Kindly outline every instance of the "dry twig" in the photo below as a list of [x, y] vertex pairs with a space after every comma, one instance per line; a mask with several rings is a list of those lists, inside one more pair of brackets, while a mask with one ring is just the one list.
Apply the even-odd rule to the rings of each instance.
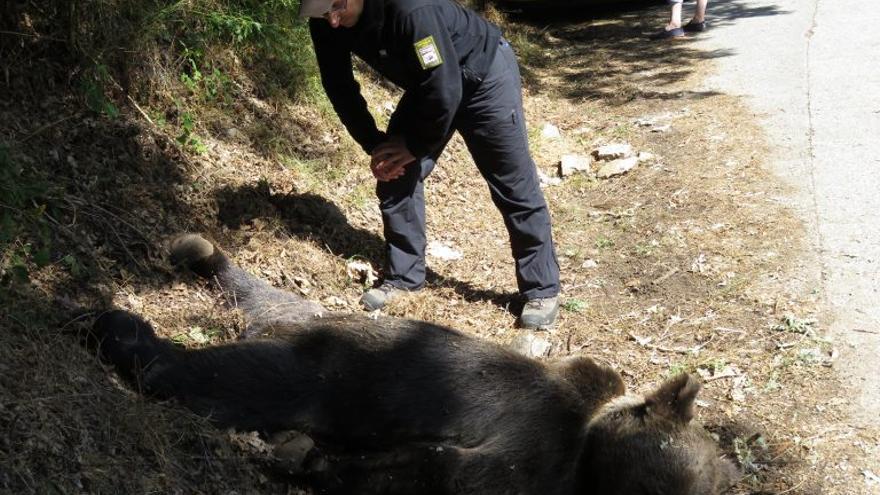
[[714, 336], [702, 343], [691, 348], [669, 348], [650, 343], [651, 338], [639, 337], [632, 333], [628, 333], [629, 337], [644, 347], [663, 352], [676, 353], [688, 355], [691, 354], [696, 354], [713, 340]]

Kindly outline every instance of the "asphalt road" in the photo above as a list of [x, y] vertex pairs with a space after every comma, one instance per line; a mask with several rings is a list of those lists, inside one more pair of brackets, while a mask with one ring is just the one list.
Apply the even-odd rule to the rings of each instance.
[[[705, 83], [712, 89], [745, 96], [748, 104], [758, 113], [774, 148], [771, 160], [773, 172], [795, 189], [790, 199], [808, 226], [811, 246], [818, 261], [817, 274], [822, 283], [821, 292], [827, 314], [831, 315], [829, 331], [841, 352], [837, 367], [854, 389], [853, 424], [880, 426], [880, 4], [875, 0], [745, 0], [709, 2], [710, 30], [697, 37], [696, 45], [730, 55], [717, 58], [720, 70]], [[685, 4], [686, 15], [693, 5]]]

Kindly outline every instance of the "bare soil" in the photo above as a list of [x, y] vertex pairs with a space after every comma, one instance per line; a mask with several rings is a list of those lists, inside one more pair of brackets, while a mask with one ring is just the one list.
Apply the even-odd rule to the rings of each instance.
[[[851, 428], [843, 411], [849, 397], [835, 375], [835, 343], [824, 338], [815, 280], [803, 247], [804, 230], [787, 206], [785, 189], [765, 170], [766, 143], [748, 110], [734, 97], [693, 90], [712, 68], [712, 54], [691, 49], [688, 42], [656, 43], [644, 36], [662, 24], [663, 10], [647, 9], [530, 24], [528, 17], [508, 26], [508, 36], [522, 57], [527, 115], [536, 163], [550, 177], [563, 153], [589, 154], [597, 145], [624, 142], [656, 156], [623, 176], [599, 181], [591, 174], [574, 175], [546, 189], [563, 277], [563, 309], [559, 323], [549, 334], [552, 358], [584, 352], [616, 368], [635, 392], [682, 370], [697, 373], [705, 380], [698, 415], [746, 474], [733, 494], [872, 494], [865, 471], [878, 474], [878, 432]], [[0, 134], [18, 163], [45, 171], [59, 190], [52, 211], [54, 263], [31, 271], [30, 282], [4, 289], [0, 327], [0, 490], [10, 493], [302, 493], [266, 470], [260, 442], [246, 434], [219, 431], [173, 404], [145, 400], [119, 383], [79, 341], [86, 319], [75, 319], [69, 308], [113, 305], [145, 315], [163, 335], [190, 347], [235, 340], [244, 323], [206, 286], [168, 266], [166, 240], [183, 231], [200, 231], [226, 248], [238, 264], [278, 286], [296, 291], [338, 310], [356, 311], [364, 285], [345, 271], [349, 260], [364, 259], [381, 268], [381, 225], [367, 163], [335, 120], [308, 108], [242, 99], [233, 118], [198, 123], [208, 151], [190, 154], [132, 107], [116, 120], [92, 114], [50, 85], [15, 84], [0, 104]], [[429, 240], [444, 242], [464, 255], [454, 262], [431, 257], [428, 287], [387, 309], [391, 315], [434, 321], [501, 343], [511, 342], [520, 332], [514, 325], [519, 306], [506, 231], [461, 141], [455, 138], [427, 183]], [[278, 133], [303, 144], [295, 160], [267, 152], [264, 129], [278, 126]], [[365, 71], [370, 104], [379, 116], [397, 95]], [[542, 137], [544, 123], [559, 127], [560, 138]], [[71, 255], [80, 269], [59, 260]]]

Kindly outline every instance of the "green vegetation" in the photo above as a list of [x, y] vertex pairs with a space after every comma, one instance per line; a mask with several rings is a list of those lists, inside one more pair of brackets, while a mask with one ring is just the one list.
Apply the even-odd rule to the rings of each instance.
[[649, 243], [641, 242], [637, 242], [633, 248], [633, 253], [639, 256], [643, 257], [647, 257], [653, 254], [653, 250], [654, 246]]
[[573, 298], [567, 300], [562, 304], [562, 308], [570, 312], [578, 313], [584, 311], [588, 306], [586, 302], [580, 299]]
[[699, 364], [698, 368], [706, 370], [713, 374], [718, 374], [726, 368], [728, 364], [727, 360], [721, 357], [707, 360]]
[[218, 342], [223, 335], [223, 330], [216, 328], [205, 328], [198, 326], [194, 326], [185, 331], [172, 336], [171, 340], [176, 343], [184, 345], [195, 345], [202, 346]]
[[610, 248], [614, 246], [614, 242], [613, 240], [603, 236], [601, 236], [596, 239], [595, 243], [595, 247], [599, 249], [605, 249]]
[[[306, 22], [297, 15], [300, 0], [144, 0], [136, 2], [117, 0], [50, 0], [39, 7], [24, 3], [3, 5], [0, 27], [5, 33], [22, 35], [24, 40], [46, 40], [39, 43], [5, 43], [0, 46], [0, 58], [11, 62], [32, 59], [45, 60], [42, 70], [58, 69], [55, 79], [66, 81], [90, 119], [117, 120], [123, 110], [142, 114], [148, 123], [190, 155], [205, 153], [208, 134], [222, 132], [248, 111], [249, 99], [268, 101], [267, 108], [280, 107], [290, 103], [308, 105], [326, 113], [328, 108], [320, 83]], [[53, 241], [63, 229], [54, 221], [65, 216], [53, 208], [68, 207], [61, 199], [79, 186], [58, 177], [20, 142], [0, 142], [0, 283], [27, 282], [37, 270], [54, 264], [76, 277], [86, 274], [82, 260]], [[279, 125], [273, 125], [272, 139], [284, 141], [268, 151], [272, 154], [289, 153], [299, 134], [278, 132]], [[63, 121], [75, 117], [71, 114], [35, 129], [34, 135], [51, 133]], [[49, 82], [45, 88], [21, 86], [33, 93], [58, 91]], [[253, 128], [267, 124], [257, 114]], [[296, 157], [295, 161], [308, 162], [308, 158]], [[40, 81], [52, 80], [47, 74]]]
[[116, 105], [111, 102], [104, 93], [103, 88], [110, 83], [111, 80], [108, 69], [105, 65], [97, 64], [86, 70], [80, 81], [81, 91], [85, 100], [86, 106], [91, 110], [97, 113], [104, 114], [110, 117], [117, 117], [119, 114], [119, 110]]
[[158, 126], [170, 133], [183, 148], [196, 153], [205, 152], [203, 135], [214, 119], [228, 118], [242, 102], [240, 97], [256, 93], [261, 98], [276, 98], [314, 104], [319, 107], [325, 106], [306, 22], [297, 16], [299, 0], [147, 0], [136, 2], [117, 0], [74, 0], [70, 2], [55, 0], [42, 13], [41, 28], [59, 39], [69, 39], [68, 48], [78, 68], [75, 72], [84, 106], [96, 113], [110, 117], [118, 117], [120, 105], [134, 104]]
[[815, 325], [817, 324], [817, 320], [813, 318], [802, 319], [790, 314], [787, 314], [782, 317], [781, 323], [773, 326], [772, 329], [776, 331], [793, 333], [811, 336], [815, 334]]
[[[297, 16], [299, 0], [195, 0], [126, 2], [119, 0], [74, 0], [70, 9], [75, 13], [66, 20], [71, 25], [58, 27], [72, 31], [79, 58], [95, 69], [99, 81], [121, 76], [121, 70], [139, 69], [127, 55], [133, 52], [144, 54], [159, 51], [167, 56], [156, 60], [164, 60], [189, 90], [206, 99], [222, 97], [231, 80], [227, 71], [234, 71], [237, 65], [260, 74], [260, 82], [270, 81], [290, 95], [311, 96], [316, 76], [306, 23]], [[54, 22], [63, 22], [60, 13]], [[114, 68], [116, 73], [110, 74], [109, 67]]]
[[761, 462], [768, 450], [768, 445], [764, 437], [758, 433], [748, 438], [736, 437], [733, 443], [734, 452], [740, 465], [750, 479], [750, 481], [754, 481], [755, 477], [763, 468], [763, 462]]
[[31, 267], [43, 267], [51, 263], [51, 232], [47, 212], [49, 208], [48, 198], [50, 189], [47, 179], [34, 167], [24, 167], [12, 160], [8, 148], [0, 144], [0, 282], [4, 285], [11, 282], [24, 282], [28, 280]]
[[666, 373], [666, 377], [673, 377], [683, 373], [688, 373], [692, 372], [694, 368], [691, 364], [685, 362], [671, 363]]

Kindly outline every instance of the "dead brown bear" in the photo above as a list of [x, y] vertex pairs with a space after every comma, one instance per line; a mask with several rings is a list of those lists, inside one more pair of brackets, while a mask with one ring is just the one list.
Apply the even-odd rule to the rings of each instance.
[[251, 339], [204, 349], [186, 350], [157, 337], [148, 323], [125, 311], [109, 311], [93, 324], [102, 355], [126, 380], [137, 381], [148, 395], [174, 399], [223, 426], [269, 433], [287, 430], [305, 431], [315, 444], [300, 474], [308, 476], [319, 492], [354, 494], [452, 494], [707, 495], [719, 493], [732, 484], [737, 472], [693, 418], [693, 404], [701, 385], [688, 375], [676, 376], [645, 397], [626, 395], [620, 375], [581, 356], [545, 364], [447, 328], [424, 322], [356, 314], [332, 315], [317, 304], [271, 287], [235, 266], [220, 250], [199, 236], [187, 234], [172, 243], [172, 259], [217, 282], [248, 317]]

